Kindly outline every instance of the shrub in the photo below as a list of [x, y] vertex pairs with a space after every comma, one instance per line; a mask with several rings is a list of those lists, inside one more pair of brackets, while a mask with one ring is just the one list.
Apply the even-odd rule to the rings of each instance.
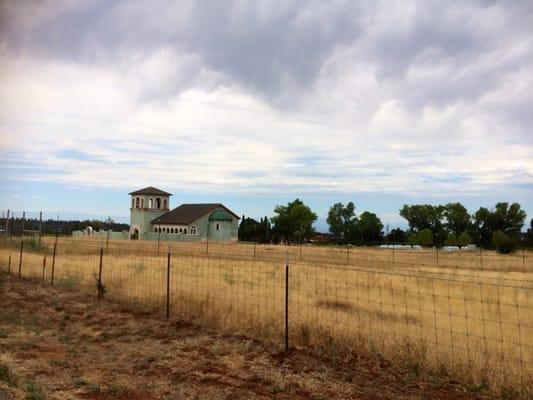
[[457, 243], [459, 247], [463, 247], [468, 245], [468, 244], [472, 243], [472, 239], [471, 238], [467, 233], [464, 232], [460, 234], [457, 240]]
[[504, 254], [508, 254], [515, 250], [516, 245], [508, 235], [501, 231], [497, 231], [493, 233], [492, 239], [492, 243], [498, 252]]
[[24, 241], [24, 249], [28, 251], [34, 251], [41, 252], [41, 251], [45, 252], [49, 249], [47, 245], [43, 243], [39, 243], [38, 239], [34, 237], [29, 237], [31, 238], [25, 238]]
[[417, 235], [417, 243], [422, 246], [431, 246], [433, 243], [433, 234], [431, 230], [429, 229], [422, 229]]
[[458, 244], [458, 241], [456, 236], [453, 232], [449, 232], [447, 237], [445, 241], [445, 245], [450, 246], [454, 246]]

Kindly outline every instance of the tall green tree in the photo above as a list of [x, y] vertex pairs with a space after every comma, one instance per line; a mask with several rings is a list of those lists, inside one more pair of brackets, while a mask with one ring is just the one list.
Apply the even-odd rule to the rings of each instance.
[[458, 203], [449, 203], [444, 206], [443, 215], [445, 219], [445, 225], [446, 229], [449, 233], [453, 233], [457, 237], [459, 237], [461, 233], [466, 232], [470, 225], [470, 219], [471, 217], [467, 210], [461, 203], [457, 202]]
[[347, 241], [353, 241], [357, 232], [357, 218], [355, 212], [355, 205], [351, 202], [347, 203], [345, 207], [341, 202], [335, 204], [329, 209], [327, 221], [329, 226], [329, 230], [332, 234], [335, 240], [339, 240], [343, 239]]
[[279, 205], [275, 207], [274, 211], [277, 215], [271, 218], [271, 221], [273, 225], [273, 230], [277, 237], [290, 243], [295, 241], [298, 242], [311, 237], [314, 232], [313, 225], [317, 218], [317, 214], [315, 213], [298, 198], [286, 205]]
[[439, 205], [435, 206], [427, 204], [422, 204], [420, 205], [404, 205], [400, 211], [400, 215], [407, 220], [411, 232], [419, 232], [425, 229], [429, 229], [432, 233], [434, 244], [441, 244], [445, 241], [447, 234], [444, 228], [444, 216], [445, 206]]
[[376, 243], [381, 241], [383, 234], [383, 225], [381, 221], [376, 214], [369, 212], [365, 211], [359, 216], [359, 220], [357, 226], [361, 239], [362, 243]]
[[493, 240], [493, 236], [496, 231], [500, 231], [506, 235], [512, 240], [516, 242], [520, 239], [520, 232], [525, 220], [526, 216], [525, 212], [518, 203], [498, 202], [492, 211], [482, 206], [474, 215], [473, 220], [473, 226], [471, 232], [476, 242], [482, 245], [494, 244]]

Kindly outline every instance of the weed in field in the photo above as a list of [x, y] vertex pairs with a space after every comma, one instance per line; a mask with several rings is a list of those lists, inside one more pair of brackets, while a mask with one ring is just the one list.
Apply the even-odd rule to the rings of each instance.
[[135, 262], [133, 263], [128, 265], [128, 267], [133, 268], [135, 272], [135, 273], [139, 274], [143, 272], [146, 268], [146, 267], [143, 262]]
[[109, 393], [114, 396], [121, 396], [124, 394], [125, 390], [126, 389], [122, 386], [117, 384], [112, 384], [109, 388]]
[[72, 381], [73, 384], [75, 388], [80, 388], [87, 385], [88, 383], [83, 378], [79, 377], [74, 377]]
[[79, 287], [80, 283], [80, 279], [73, 276], [68, 276], [58, 280], [60, 281], [56, 284], [62, 289], [68, 291], [73, 291]]
[[26, 351], [39, 349], [39, 345], [35, 343], [30, 341], [31, 342], [25, 342], [20, 345], [20, 349]]
[[68, 368], [70, 368], [70, 365], [68, 361], [59, 359], [51, 359], [53, 360], [49, 360], [49, 365], [53, 367]]
[[8, 386], [12, 386], [13, 387], [17, 385], [17, 380], [9, 368], [7, 364], [0, 362], [0, 381], [4, 381]]
[[48, 252], [48, 246], [47, 244], [43, 242], [39, 243], [38, 239], [31, 237], [33, 238], [30, 238], [24, 239], [24, 250], [34, 252], [39, 252], [44, 253]]
[[230, 285], [234, 285], [237, 281], [233, 275], [227, 272], [225, 272], [223, 276], [224, 280], [224, 281]]
[[87, 385], [87, 389], [90, 394], [96, 394], [101, 393], [101, 387], [99, 384], [91, 383]]
[[38, 383], [34, 381], [30, 381], [27, 385], [26, 390], [26, 395], [25, 400], [45, 400], [46, 398], [45, 394], [42, 388]]

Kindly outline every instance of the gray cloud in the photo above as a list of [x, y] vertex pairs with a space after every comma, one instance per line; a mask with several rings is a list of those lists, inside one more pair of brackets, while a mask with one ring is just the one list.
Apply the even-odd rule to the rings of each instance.
[[[39, 56], [79, 62], [116, 64], [138, 62], [163, 48], [173, 51], [173, 56], [164, 61], [174, 72], [162, 77], [166, 89], [147, 87], [146, 99], [165, 97], [195, 85], [205, 83], [205, 71], [211, 71], [221, 85], [236, 84], [252, 92], [284, 105], [297, 101], [316, 80], [334, 52], [342, 48], [352, 53], [345, 68], [350, 68], [350, 63], [363, 63], [374, 67], [377, 79], [389, 84], [403, 100], [417, 107], [430, 104], [441, 107], [459, 100], [471, 101], [498, 87], [507, 74], [522, 65], [533, 63], [532, 48], [533, 3], [525, 1], [483, 1], [457, 2], [425, 1], [405, 3], [373, 2], [367, 5], [350, 1], [261, 2], [231, 1], [137, 2], [92, 0], [85, 2], [36, 2], [32, 3], [2, 2], [2, 38], [9, 48]], [[523, 54], [501, 60], [507, 50], [521, 40], [529, 42], [529, 48]]]
[[[412, 2], [286, 1], [247, 2], [243, 1], [61, 1], [0, 2], [0, 52], [4, 57], [0, 77], [11, 82], [11, 92], [0, 88], [2, 141], [15, 148], [12, 131], [21, 130], [18, 121], [31, 120], [23, 132], [36, 135], [31, 127], [38, 125], [64, 149], [86, 147], [89, 154], [128, 166], [139, 158], [139, 184], [156, 170], [167, 183], [179, 178], [188, 188], [203, 182], [229, 183], [247, 191], [259, 186], [282, 191], [288, 187], [315, 191], [354, 187], [370, 190], [422, 190], [419, 180], [430, 190], [464, 190], [482, 190], [498, 184], [531, 185], [533, 53], [533, 3], [529, 1], [416, 1]], [[118, 168], [105, 176], [109, 185], [125, 181], [132, 171]], [[102, 176], [89, 176], [89, 172], [72, 170], [67, 180], [96, 183]], [[131, 148], [100, 146], [102, 138], [120, 135], [118, 142], [129, 143]], [[58, 168], [71, 168], [66, 163], [43, 156], [40, 163]], [[177, 157], [181, 160], [179, 176], [166, 170]], [[85, 140], [74, 143], [68, 140], [76, 134]], [[30, 100], [16, 98], [20, 92]], [[449, 178], [453, 172], [462, 179]]]

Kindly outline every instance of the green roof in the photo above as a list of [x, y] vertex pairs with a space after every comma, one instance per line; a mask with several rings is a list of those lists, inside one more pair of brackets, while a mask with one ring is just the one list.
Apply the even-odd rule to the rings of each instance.
[[212, 221], [232, 221], [233, 219], [231, 215], [227, 212], [226, 211], [221, 209], [217, 209], [209, 216], [209, 220]]

